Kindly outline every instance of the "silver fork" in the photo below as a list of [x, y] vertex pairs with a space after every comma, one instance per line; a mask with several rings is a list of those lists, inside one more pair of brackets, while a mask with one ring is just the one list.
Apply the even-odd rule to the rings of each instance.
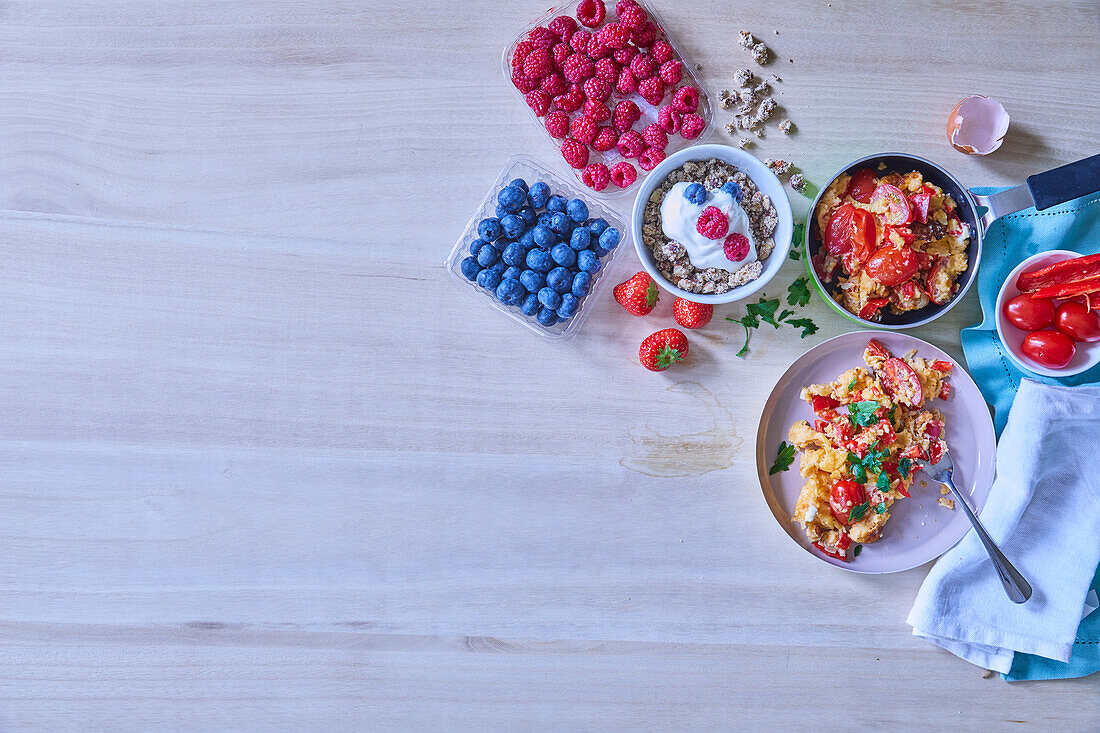
[[935, 465], [923, 460], [917, 461], [921, 468], [932, 479], [949, 487], [955, 498], [959, 502], [988, 553], [993, 565], [997, 572], [1007, 595], [1012, 602], [1022, 604], [1032, 596], [1032, 587], [1028, 582], [1007, 559], [990, 537], [962, 494], [952, 481], [953, 464], [949, 452], [944, 451], [943, 455]]

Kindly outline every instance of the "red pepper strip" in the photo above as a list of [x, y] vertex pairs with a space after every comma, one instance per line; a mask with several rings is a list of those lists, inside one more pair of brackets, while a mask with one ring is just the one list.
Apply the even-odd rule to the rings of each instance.
[[813, 395], [811, 399], [812, 409], [816, 412], [820, 412], [823, 410], [833, 408], [838, 406], [839, 402], [830, 396], [824, 395]]
[[944, 400], [948, 399], [951, 393], [951, 384], [947, 382], [943, 382], [938, 397]]
[[945, 360], [934, 360], [931, 365], [931, 369], [944, 373], [950, 373], [953, 369], [953, 363]]
[[1100, 253], [1061, 261], [1035, 271], [1022, 273], [1017, 279], [1017, 287], [1022, 292], [1033, 292], [1054, 285], [1066, 284], [1100, 276]]
[[858, 316], [864, 319], [870, 319], [883, 307], [889, 303], [889, 299], [884, 297], [878, 298], [870, 298], [864, 307], [859, 311]]
[[824, 546], [815, 541], [812, 545], [824, 554], [846, 562], [847, 558], [846, 554], [842, 554], [839, 552], [827, 550]]
[[1039, 298], [1071, 298], [1092, 293], [1100, 290], [1100, 274], [1092, 277], [1071, 282], [1058, 284], [1053, 284], [1034, 291], [1033, 296]]
[[1090, 310], [1095, 309], [1100, 309], [1100, 293], [1091, 293], [1086, 296], [1086, 308]]

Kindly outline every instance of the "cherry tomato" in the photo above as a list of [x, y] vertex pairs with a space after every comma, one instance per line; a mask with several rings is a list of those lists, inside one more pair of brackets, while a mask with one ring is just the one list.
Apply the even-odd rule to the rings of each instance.
[[891, 357], [884, 362], [881, 371], [882, 388], [896, 400], [915, 408], [919, 406], [923, 400], [923, 389], [918, 375], [909, 364], [901, 359]]
[[855, 257], [862, 263], [867, 261], [875, 250], [877, 234], [875, 218], [872, 213], [863, 209], [854, 209], [852, 214], [851, 235], [850, 235], [852, 251]]
[[871, 203], [875, 207], [884, 206], [887, 212], [885, 216], [886, 223], [896, 226], [907, 224], [913, 220], [913, 212], [908, 200], [898, 187], [888, 184], [880, 184], [875, 189], [872, 196]]
[[824, 237], [825, 248], [830, 255], [841, 256], [851, 250], [852, 215], [856, 208], [848, 202], [838, 207], [829, 220]]
[[1052, 324], [1056, 314], [1055, 308], [1052, 301], [1046, 298], [1036, 298], [1027, 294], [1021, 294], [1005, 302], [1003, 309], [1003, 314], [1006, 320], [1015, 327], [1025, 331], [1034, 331], [1043, 329]]
[[831, 397], [824, 395], [813, 395], [811, 401], [813, 409], [815, 413], [824, 410], [838, 406], [839, 402]]
[[870, 169], [866, 168], [862, 168], [854, 173], [850, 180], [846, 194], [861, 203], [869, 203], [872, 195], [878, 183], [876, 174]]
[[1049, 330], [1033, 331], [1024, 338], [1021, 349], [1023, 354], [1040, 365], [1053, 369], [1059, 369], [1067, 365], [1074, 358], [1076, 347], [1072, 339], [1060, 331]]
[[830, 511], [840, 524], [848, 524], [851, 509], [867, 500], [866, 493], [862, 485], [853, 480], [843, 479], [834, 483], [830, 495]]
[[1081, 302], [1072, 301], [1061, 304], [1056, 310], [1055, 321], [1057, 329], [1077, 342], [1091, 342], [1100, 341], [1100, 313], [1085, 307]]
[[916, 255], [911, 248], [904, 246], [886, 246], [878, 249], [867, 262], [865, 269], [869, 276], [884, 286], [892, 287], [910, 279], [918, 272], [918, 263]]
[[922, 190], [921, 192], [909, 195], [909, 202], [913, 211], [913, 218], [922, 223], [927, 223], [931, 198], [931, 194]]

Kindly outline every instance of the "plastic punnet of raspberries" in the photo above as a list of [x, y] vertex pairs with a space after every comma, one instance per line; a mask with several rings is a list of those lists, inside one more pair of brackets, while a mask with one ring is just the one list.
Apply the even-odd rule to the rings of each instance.
[[656, 106], [663, 100], [665, 91], [663, 82], [658, 78], [652, 77], [639, 82], [638, 89], [638, 93], [650, 104]]
[[621, 94], [631, 94], [637, 91], [637, 82], [631, 71], [627, 67], [620, 71], [618, 79], [616, 83], [616, 90]]
[[611, 94], [611, 86], [603, 80], [595, 77], [585, 80], [582, 88], [587, 99], [602, 102], [608, 99]]
[[552, 137], [560, 139], [566, 137], [570, 131], [570, 121], [567, 113], [560, 111], [553, 111], [546, 117], [545, 122], [546, 129]]
[[647, 21], [639, 27], [632, 30], [631, 37], [632, 42], [640, 48], [645, 48], [654, 43], [657, 38], [658, 32], [657, 28], [652, 21]]
[[729, 220], [726, 214], [713, 205], [705, 208], [698, 219], [696, 228], [699, 233], [709, 239], [721, 239], [727, 235], [729, 228]]
[[658, 117], [658, 123], [667, 134], [676, 134], [680, 129], [682, 118], [682, 114], [672, 106], [666, 105], [659, 110]]
[[566, 16], [558, 16], [551, 21], [546, 27], [565, 41], [568, 42], [573, 34], [577, 29], [577, 23], [572, 17]]
[[664, 63], [674, 58], [674, 51], [670, 44], [664, 40], [658, 40], [653, 45], [650, 54], [658, 63]]
[[613, 58], [604, 58], [595, 63], [594, 77], [600, 79], [613, 86], [616, 82], [618, 77], [620, 66]]
[[638, 54], [630, 61], [630, 68], [635, 77], [640, 81], [655, 76], [658, 68], [657, 62], [648, 54]]
[[570, 166], [576, 169], [584, 168], [587, 165], [589, 157], [589, 150], [585, 144], [573, 138], [567, 138], [562, 141], [561, 150], [563, 157]]
[[638, 166], [644, 170], [650, 171], [662, 162], [666, 158], [665, 153], [662, 149], [655, 147], [647, 147], [638, 157]]
[[624, 132], [631, 129], [641, 116], [640, 110], [634, 102], [629, 100], [622, 100], [616, 106], [612, 115], [612, 123], [614, 127], [620, 131]]
[[633, 158], [638, 156], [646, 147], [645, 142], [640, 133], [636, 131], [631, 130], [624, 133], [620, 138], [617, 145], [618, 152], [625, 158]]
[[698, 107], [700, 97], [699, 92], [695, 87], [689, 86], [684, 86], [677, 90], [672, 97], [672, 105], [677, 109], [684, 113], [695, 112]]
[[617, 9], [616, 13], [619, 19], [619, 23], [632, 30], [641, 27], [648, 19], [647, 13], [638, 5], [629, 5], [620, 11]]
[[683, 139], [695, 139], [706, 128], [706, 121], [700, 116], [694, 113], [689, 113], [684, 115], [680, 127], [680, 134]]
[[553, 58], [550, 51], [544, 48], [537, 48], [525, 57], [523, 66], [524, 74], [528, 79], [541, 79], [553, 71]]
[[615, 148], [618, 142], [619, 134], [617, 130], [610, 126], [605, 126], [600, 128], [595, 139], [592, 143], [592, 147], [597, 151], [604, 152]]
[[612, 166], [610, 170], [610, 181], [620, 188], [627, 188], [635, 182], [637, 177], [637, 173], [634, 167], [631, 163], [624, 161], [620, 161]]
[[586, 116], [582, 115], [573, 119], [570, 125], [571, 136], [582, 143], [591, 144], [594, 140], [598, 131], [598, 125], [596, 121]]
[[642, 135], [648, 146], [664, 150], [668, 144], [668, 137], [666, 133], [660, 125], [656, 123], [652, 123], [643, 128]]
[[657, 75], [668, 85], [674, 85], [680, 82], [682, 77], [682, 65], [680, 61], [672, 59], [661, 64]]
[[595, 69], [594, 63], [591, 59], [580, 53], [573, 53], [565, 62], [562, 67], [562, 72], [565, 78], [574, 83], [580, 83], [593, 75]]
[[739, 262], [743, 260], [748, 256], [750, 249], [750, 245], [748, 240], [744, 235], [737, 233], [730, 233], [723, 242], [723, 252], [727, 259], [733, 262]]
[[606, 9], [603, 0], [583, 0], [578, 6], [576, 12], [578, 21], [583, 25], [590, 28], [598, 26], [605, 19]]
[[604, 102], [593, 100], [587, 100], [583, 106], [584, 114], [593, 119], [599, 122], [607, 120], [611, 117], [611, 111]]
[[525, 95], [525, 100], [538, 117], [545, 115], [550, 111], [551, 97], [548, 93], [540, 89], [529, 92]]
[[585, 167], [581, 177], [584, 184], [596, 191], [601, 191], [606, 188], [611, 179], [608, 169], [603, 163], [593, 163]]

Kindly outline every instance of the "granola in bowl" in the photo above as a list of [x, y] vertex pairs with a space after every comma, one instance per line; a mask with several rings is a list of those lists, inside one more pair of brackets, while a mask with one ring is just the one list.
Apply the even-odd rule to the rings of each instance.
[[716, 158], [689, 161], [670, 171], [650, 195], [642, 211], [641, 243], [652, 254], [657, 271], [669, 283], [689, 293], [702, 294], [722, 294], [758, 279], [775, 247], [774, 237], [779, 217], [771, 197], [761, 191], [749, 176], [733, 164]]

